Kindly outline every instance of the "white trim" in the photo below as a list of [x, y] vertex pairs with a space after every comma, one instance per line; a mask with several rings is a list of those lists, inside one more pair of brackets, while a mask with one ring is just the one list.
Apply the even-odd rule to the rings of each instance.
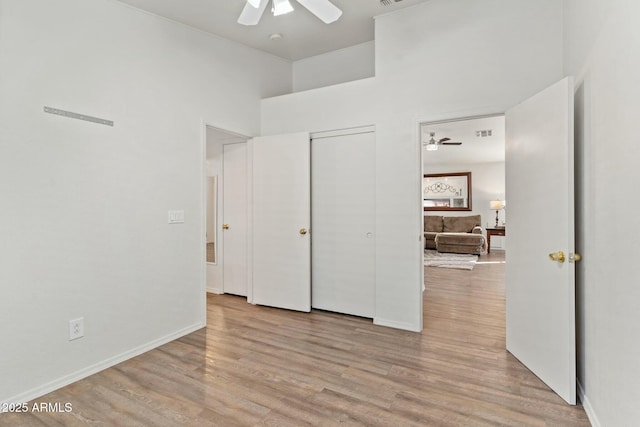
[[587, 415], [590, 422], [593, 427], [601, 427], [602, 425], [597, 417], [594, 409], [585, 393], [585, 392], [580, 382], [581, 381], [577, 381], [577, 390], [579, 399], [582, 404], [584, 410]]
[[417, 212], [419, 212], [417, 227], [419, 231], [417, 240], [419, 246], [417, 249], [420, 254], [419, 258], [418, 273], [420, 278], [417, 296], [415, 300], [418, 305], [419, 319], [418, 324], [419, 332], [422, 332], [424, 328], [424, 293], [426, 289], [424, 277], [425, 273], [424, 260], [424, 251], [425, 247], [424, 236], [424, 207], [422, 187], [424, 172], [424, 164], [423, 157], [424, 153], [421, 135], [421, 123], [414, 119], [413, 126], [413, 133], [415, 156], [419, 163], [418, 168], [420, 173], [416, 181], [417, 184], [416, 193]]
[[196, 331], [206, 326], [202, 321], [195, 324], [135, 348], [74, 372], [42, 385], [12, 397], [1, 403], [16, 403], [27, 402], [78, 381], [137, 356]]
[[253, 245], [254, 241], [253, 236], [254, 229], [253, 228], [253, 164], [253, 138], [251, 138], [246, 140], [247, 148], [247, 231], [247, 302], [253, 305]]
[[215, 287], [207, 287], [206, 290], [207, 293], [210, 293], [219, 295], [224, 294], [223, 290]]
[[375, 125], [369, 125], [363, 126], [350, 128], [346, 128], [327, 131], [323, 131], [310, 133], [310, 140], [349, 135], [367, 133], [374, 133], [376, 129], [375, 130]]
[[421, 332], [421, 327], [416, 327], [417, 325], [411, 323], [404, 322], [400, 322], [392, 320], [383, 319], [376, 316], [373, 320], [373, 324], [375, 325], [389, 327], [397, 329], [405, 330], [413, 332]]
[[201, 188], [201, 202], [200, 245], [200, 259], [204, 262], [200, 263], [201, 272], [201, 293], [205, 293], [205, 297], [202, 300], [202, 312], [204, 324], [206, 325], [207, 313], [207, 301], [206, 297], [207, 283], [207, 263], [206, 261], [207, 255], [206, 251], [207, 247], [206, 228], [207, 214], [207, 165], [206, 161], [207, 145], [207, 126], [205, 121], [201, 118], [200, 122], [201, 136], [201, 151], [200, 166]]

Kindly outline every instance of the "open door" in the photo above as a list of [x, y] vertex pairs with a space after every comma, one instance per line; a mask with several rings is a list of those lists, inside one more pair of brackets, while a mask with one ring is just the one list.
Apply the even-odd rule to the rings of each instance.
[[252, 274], [252, 303], [262, 305], [308, 312], [311, 308], [311, 286], [310, 223], [311, 219], [310, 192], [310, 138], [308, 133], [293, 134], [262, 137], [257, 137], [251, 140], [252, 160], [253, 225]]
[[573, 134], [573, 79], [568, 77], [506, 112], [506, 197], [509, 221], [509, 249], [506, 255], [506, 339], [507, 349], [569, 404], [576, 404], [575, 298], [575, 272]]
[[223, 270], [223, 289], [224, 293], [242, 296], [247, 296], [247, 237], [247, 224], [248, 220], [247, 209], [247, 143], [241, 142], [223, 145], [223, 224], [222, 229], [224, 254], [222, 258]]

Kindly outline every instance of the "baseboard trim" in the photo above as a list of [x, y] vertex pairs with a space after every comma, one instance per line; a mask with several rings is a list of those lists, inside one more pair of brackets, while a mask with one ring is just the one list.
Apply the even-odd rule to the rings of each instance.
[[375, 317], [372, 322], [376, 325], [388, 327], [405, 330], [413, 332], [421, 332], [422, 330], [419, 325], [417, 327], [416, 325], [404, 322], [401, 322]]
[[195, 324], [125, 352], [107, 359], [103, 361], [79, 370], [75, 372], [34, 388], [10, 398], [0, 403], [21, 403], [28, 402], [56, 390], [92, 375], [117, 364], [137, 356], [202, 328], [206, 326], [206, 323], [199, 322]]
[[597, 417], [593, 408], [588, 398], [585, 394], [584, 390], [580, 382], [578, 380], [577, 384], [577, 388], [578, 396], [587, 415], [590, 422], [593, 427], [600, 427], [603, 425], [599, 421], [598, 417]]
[[211, 287], [207, 287], [206, 290], [207, 293], [219, 294], [223, 294], [224, 293], [222, 289]]

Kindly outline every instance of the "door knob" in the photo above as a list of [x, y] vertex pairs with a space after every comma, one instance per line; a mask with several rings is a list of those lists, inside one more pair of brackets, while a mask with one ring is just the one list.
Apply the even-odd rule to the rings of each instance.
[[224, 229], [222, 230], [228, 230], [229, 228], [229, 224], [223, 224], [222, 228]]
[[302, 235], [306, 235], [308, 231], [306, 228], [302, 228], [299, 230], [299, 234]]
[[570, 253], [569, 256], [569, 262], [572, 263], [579, 262], [581, 259], [581, 255], [577, 253]]
[[549, 254], [549, 259], [553, 261], [556, 261], [560, 263], [564, 263], [566, 258], [565, 255], [566, 254], [562, 251], [558, 251]]

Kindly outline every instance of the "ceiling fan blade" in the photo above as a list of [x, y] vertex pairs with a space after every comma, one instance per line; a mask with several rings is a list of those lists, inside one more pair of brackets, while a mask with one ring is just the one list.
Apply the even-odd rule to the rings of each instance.
[[441, 145], [462, 145], [462, 142], [442, 142]]
[[342, 11], [328, 0], [297, 0], [300, 4], [311, 12], [324, 22], [328, 24], [334, 22], [342, 15]]
[[240, 24], [249, 26], [257, 24], [260, 20], [269, 1], [270, 0], [260, 0], [259, 6], [256, 9], [251, 3], [247, 2], [237, 22]]
[[444, 138], [442, 138], [437, 142], [442, 143], [448, 141], [450, 141], [450, 138], [446, 137]]

